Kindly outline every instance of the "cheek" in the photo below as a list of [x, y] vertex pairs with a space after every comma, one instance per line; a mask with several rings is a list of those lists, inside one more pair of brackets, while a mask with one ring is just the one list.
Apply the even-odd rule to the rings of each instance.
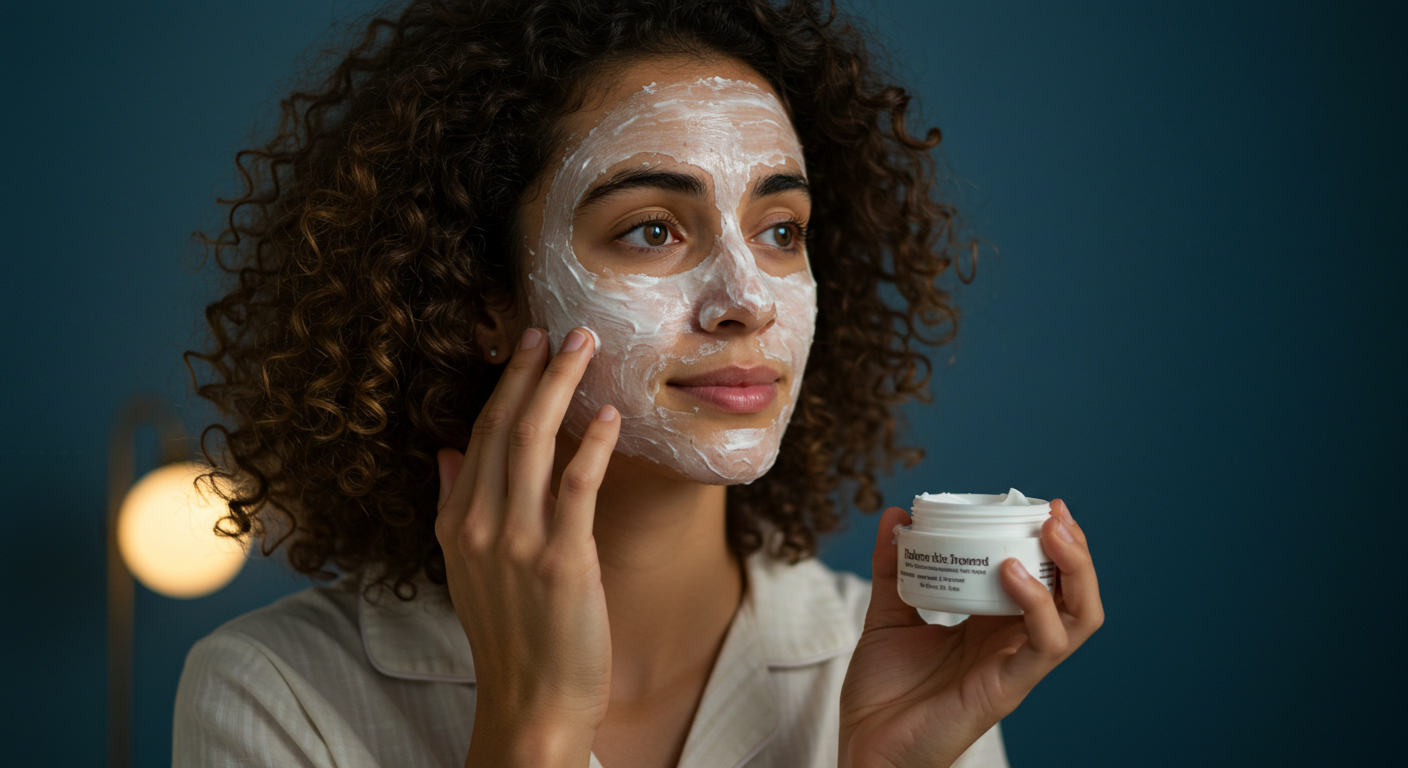
[[623, 420], [623, 442], [639, 451], [643, 446], [631, 446], [631, 434], [646, 422], [658, 416], [655, 403], [663, 370], [678, 358], [682, 337], [690, 331], [688, 292], [674, 280], [634, 276], [599, 277], [590, 291], [579, 292], [573, 298], [570, 319], [560, 323], [563, 327], [550, 329], [557, 340], [573, 326], [582, 324], [596, 332], [601, 342], [600, 350], [586, 370], [567, 417], [568, 432], [578, 437], [601, 406], [609, 404], [619, 409]]
[[798, 272], [783, 278], [766, 277], [774, 300], [777, 318], [774, 327], [760, 337], [764, 355], [790, 364], [793, 375], [793, 390], [794, 396], [799, 387], [814, 336], [817, 310], [815, 282], [807, 272]]

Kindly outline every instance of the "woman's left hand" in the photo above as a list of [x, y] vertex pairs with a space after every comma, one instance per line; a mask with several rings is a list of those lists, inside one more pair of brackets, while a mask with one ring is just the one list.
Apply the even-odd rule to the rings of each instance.
[[881, 517], [873, 561], [873, 591], [863, 632], [851, 661], [841, 694], [840, 733], [840, 765], [855, 768], [950, 765], [978, 738], [1019, 705], [1031, 689], [1103, 624], [1104, 615], [1094, 569], [1085, 536], [1062, 501], [1056, 499], [1040, 534], [1043, 547], [1060, 572], [1059, 589], [1053, 595], [1013, 558], [1002, 563], [1002, 586], [1026, 614], [1019, 616], [972, 616], [955, 626], [928, 625], [914, 608], [901, 601], [897, 592], [897, 550], [892, 531], [910, 521], [903, 509], [889, 507]]

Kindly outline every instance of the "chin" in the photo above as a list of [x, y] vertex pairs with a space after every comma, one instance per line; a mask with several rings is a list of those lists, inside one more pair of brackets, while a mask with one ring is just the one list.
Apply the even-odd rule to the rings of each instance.
[[747, 418], [727, 417], [722, 419], [702, 417], [694, 413], [656, 408], [649, 418], [623, 420], [618, 452], [646, 463], [672, 477], [709, 485], [732, 485], [749, 484], [766, 474], [776, 461], [791, 409], [789, 405], [781, 408], [773, 407]]
[[632, 458], [648, 465], [656, 472], [672, 478], [707, 485], [726, 486], [750, 484], [767, 473], [775, 462], [778, 452], [775, 448], [760, 456], [740, 456], [738, 452], [732, 452], [713, 446], [702, 446], [694, 445], [685, 450], [673, 452], [669, 455], [652, 457], [636, 456]]

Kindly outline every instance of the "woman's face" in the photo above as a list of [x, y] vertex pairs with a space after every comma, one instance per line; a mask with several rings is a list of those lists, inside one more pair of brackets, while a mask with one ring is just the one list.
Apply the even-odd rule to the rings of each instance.
[[771, 88], [751, 69], [729, 60], [652, 59], [615, 72], [598, 100], [566, 120], [569, 141], [535, 198], [524, 207], [531, 318], [557, 345], [574, 326], [590, 327], [600, 339], [598, 355], [587, 370], [565, 420], [565, 432], [578, 438], [599, 407], [609, 404], [621, 411], [622, 427], [617, 451], [680, 477], [711, 484], [749, 483], [771, 468], [795, 404], [814, 331], [816, 301], [803, 238], [810, 205], [802, 154], [795, 131]]

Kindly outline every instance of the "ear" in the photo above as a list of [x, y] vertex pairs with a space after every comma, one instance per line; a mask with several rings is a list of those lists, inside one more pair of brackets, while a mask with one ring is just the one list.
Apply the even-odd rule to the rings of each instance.
[[527, 317], [514, 303], [506, 302], [502, 304], [490, 302], [482, 311], [479, 321], [475, 323], [475, 339], [479, 346], [479, 353], [482, 360], [491, 365], [496, 365], [506, 362], [520, 337], [526, 329]]

